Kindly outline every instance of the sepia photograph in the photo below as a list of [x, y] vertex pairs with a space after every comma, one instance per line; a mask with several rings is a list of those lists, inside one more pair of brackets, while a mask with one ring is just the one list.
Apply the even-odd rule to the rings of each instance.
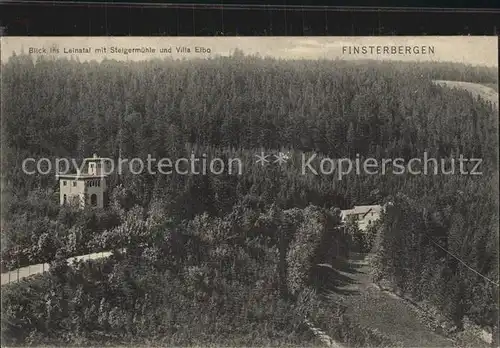
[[482, 347], [499, 347], [499, 149], [498, 36], [261, 37], [8, 37], [1, 37], [1, 340], [4, 347]]

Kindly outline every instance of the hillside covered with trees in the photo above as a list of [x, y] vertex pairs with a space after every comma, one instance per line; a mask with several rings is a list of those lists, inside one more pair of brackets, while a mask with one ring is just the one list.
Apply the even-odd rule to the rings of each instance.
[[[314, 316], [321, 306], [317, 295], [309, 295], [312, 265], [348, 253], [351, 241], [339, 229], [339, 209], [347, 209], [356, 204], [391, 204], [376, 240], [377, 280], [383, 279], [417, 298], [428, 300], [461, 328], [465, 316], [483, 327], [494, 327], [498, 317], [498, 228], [498, 113], [489, 103], [466, 92], [435, 85], [432, 80], [456, 80], [498, 85], [498, 70], [454, 64], [357, 61], [288, 61], [238, 55], [204, 60], [155, 60], [139, 62], [84, 62], [17, 55], [2, 64], [2, 161], [3, 187], [2, 268], [13, 269], [23, 265], [57, 260], [50, 273], [3, 289], [2, 337], [9, 343], [79, 344], [85, 342], [159, 342], [174, 344], [302, 344], [311, 340], [302, 327], [303, 316]], [[241, 175], [111, 174], [110, 206], [103, 210], [89, 208], [79, 212], [58, 205], [58, 184], [54, 173], [29, 175], [21, 172], [24, 158], [73, 158], [79, 162], [95, 153], [107, 158], [175, 158], [206, 154], [210, 157], [241, 158], [244, 170]], [[439, 174], [420, 175], [387, 173], [375, 175], [351, 173], [341, 177], [300, 173], [300, 157], [317, 154], [319, 158], [422, 158], [424, 154], [450, 163], [459, 156], [482, 159], [481, 175]], [[127, 253], [116, 252], [110, 260], [69, 267], [60, 261], [63, 257], [125, 247]], [[256, 166], [255, 153], [288, 152], [292, 159], [284, 165]], [[485, 277], [472, 273], [443, 250], [452, 253]]]

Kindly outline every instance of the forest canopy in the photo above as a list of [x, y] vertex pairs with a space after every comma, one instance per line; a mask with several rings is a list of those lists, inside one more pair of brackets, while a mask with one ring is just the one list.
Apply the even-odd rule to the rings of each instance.
[[[212, 274], [232, 292], [253, 298], [242, 279], [226, 280], [240, 267], [238, 261], [252, 266], [251, 280], [258, 281], [258, 267], [266, 267], [261, 281], [273, 283], [273, 292], [288, 284], [300, 293], [301, 266], [315, 258], [307, 254], [317, 249], [300, 249], [300, 242], [310, 236], [317, 245], [326, 231], [338, 224], [335, 208], [347, 209], [356, 204], [383, 204], [390, 201], [396, 207], [385, 216], [377, 251], [378, 278], [388, 279], [404, 291], [432, 302], [459, 325], [465, 315], [482, 325], [495, 326], [498, 288], [463, 267], [434, 244], [433, 240], [498, 284], [498, 111], [489, 103], [462, 90], [437, 86], [432, 80], [452, 80], [498, 85], [498, 69], [447, 63], [414, 63], [370, 61], [288, 61], [241, 55], [203, 60], [175, 60], [79, 62], [75, 60], [38, 58], [17, 54], [2, 64], [2, 152], [3, 196], [2, 267], [12, 268], [32, 262], [52, 260], [61, 249], [67, 255], [123, 246], [133, 232], [159, 248], [169, 244], [152, 231], [148, 216], [157, 209], [170, 220], [163, 230], [191, 241], [172, 263], [177, 270], [191, 268], [192, 278], [180, 280], [172, 276], [174, 284], [202, 283], [206, 274]], [[111, 175], [110, 204], [103, 212], [90, 209], [78, 213], [58, 205], [58, 183], [53, 175], [25, 175], [21, 169], [24, 158], [63, 157], [82, 159], [96, 153], [104, 157], [180, 157], [192, 153], [241, 158], [247, 165], [243, 175]], [[256, 151], [284, 151], [295, 157], [305, 154], [333, 157], [414, 158], [427, 154], [448, 160], [460, 156], [483, 159], [483, 175], [348, 175], [337, 182], [328, 176], [300, 175], [293, 165], [262, 167], [252, 165]], [[214, 243], [224, 239], [218, 232], [238, 236], [229, 255], [234, 268], [218, 271], [205, 260], [193, 260], [194, 250], [207, 243], [220, 260], [226, 260]], [[287, 261], [296, 274], [293, 281], [258, 261], [254, 253], [268, 257], [278, 268]], [[289, 230], [291, 224], [299, 228], [286, 243], [299, 249], [296, 260], [286, 252], [276, 231]], [[102, 274], [121, 273], [125, 261], [118, 261]], [[144, 267], [164, 271], [153, 256]], [[128, 289], [113, 289], [108, 292], [126, 298]], [[273, 294], [268, 300], [280, 308], [279, 295]], [[142, 279], [139, 269], [123, 277]], [[98, 306], [98, 299], [87, 298], [84, 302]], [[91, 316], [78, 325], [91, 325]], [[122, 307], [124, 317], [132, 309]], [[157, 301], [172, 301], [166, 295]], [[152, 330], [153, 321], [143, 325]], [[93, 272], [88, 279], [100, 279]], [[71, 279], [85, 276], [71, 273]]]

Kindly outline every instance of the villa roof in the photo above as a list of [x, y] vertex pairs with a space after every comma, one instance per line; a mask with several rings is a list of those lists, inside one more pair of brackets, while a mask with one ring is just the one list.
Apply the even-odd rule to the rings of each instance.
[[99, 174], [95, 175], [89, 174], [57, 174], [56, 177], [58, 178], [62, 178], [81, 179], [90, 179], [95, 178], [106, 177], [109, 175], [103, 174]]
[[98, 157], [98, 155], [97, 154], [93, 154], [93, 157], [90, 157], [84, 158], [84, 162], [95, 161], [100, 161], [104, 159], [108, 159], [109, 158], [104, 158]]
[[83, 165], [82, 163], [83, 170], [81, 171], [77, 167], [77, 171], [76, 173], [72, 173], [58, 174], [55, 176], [58, 178], [65, 178], [77, 180], [78, 179], [89, 179], [93, 178], [106, 177], [110, 175], [106, 174], [101, 174], [103, 173], [95, 174], [90, 174], [89, 175], [88, 170], [85, 166], [86, 163], [104, 160], [106, 160], [106, 158], [101, 158], [96, 155], [98, 154], [93, 154], [93, 157], [85, 158], [83, 160]]

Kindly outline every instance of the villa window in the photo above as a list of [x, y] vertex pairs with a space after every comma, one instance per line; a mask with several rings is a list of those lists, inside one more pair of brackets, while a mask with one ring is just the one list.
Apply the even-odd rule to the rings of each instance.
[[66, 186], [67, 185], [67, 181], [65, 179], [63, 182], [63, 186]]
[[73, 182], [73, 187], [76, 187], [77, 185], [76, 181]]

